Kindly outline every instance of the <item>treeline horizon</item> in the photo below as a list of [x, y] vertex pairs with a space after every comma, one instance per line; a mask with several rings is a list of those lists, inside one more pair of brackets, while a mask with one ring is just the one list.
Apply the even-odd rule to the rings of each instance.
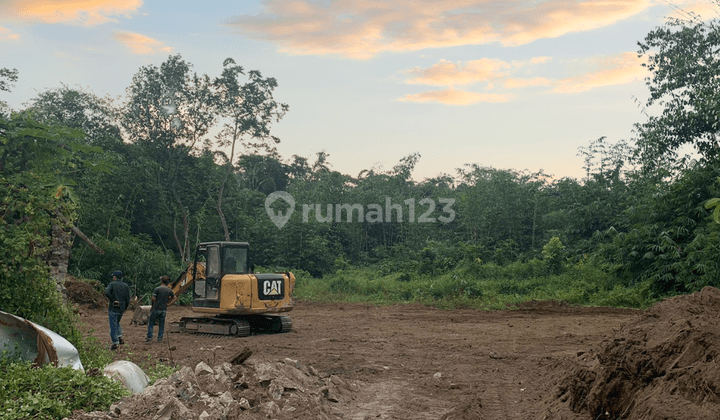
[[[415, 181], [411, 176], [420, 156], [412, 152], [388, 170], [367, 169], [354, 176], [334, 171], [326, 151], [311, 157], [278, 155], [272, 128], [291, 108], [272, 97], [278, 81], [255, 70], [247, 71], [228, 57], [215, 77], [199, 74], [177, 53], [158, 66], [144, 66], [136, 73], [122, 105], [67, 86], [41, 92], [21, 110], [5, 110], [1, 161], [4, 184], [9, 187], [7, 198], [27, 206], [42, 198], [45, 226], [57, 225], [58, 213], [106, 252], [102, 256], [75, 235], [69, 273], [106, 282], [108, 273], [120, 269], [144, 291], [162, 274], [176, 275], [190, 260], [197, 243], [222, 240], [250, 242], [254, 264], [261, 267], [300, 270], [319, 278], [345, 268], [381, 265], [400, 274], [432, 275], [463, 267], [544, 262], [547, 274], [580, 264], [602, 270], [614, 283], [628, 286], [649, 280], [655, 294], [682, 293], [719, 283], [718, 224], [711, 218], [713, 199], [720, 196], [720, 148], [714, 134], [720, 114], [704, 105], [714, 101], [713, 77], [686, 78], [686, 74], [708, 74], [711, 70], [697, 57], [685, 62], [691, 43], [701, 44], [692, 53], [702, 55], [714, 29], [703, 22], [671, 22], [648, 35], [639, 52], [648, 56], [650, 98], [647, 104], [662, 103], [666, 112], [636, 124], [637, 139], [610, 143], [602, 136], [579, 149], [586, 177], [553, 179], [542, 171], [498, 169], [471, 163], [456, 169], [456, 173]], [[277, 191], [289, 193], [298, 207], [279, 229], [266, 210], [266, 198]], [[39, 213], [5, 204], [7, 228], [38, 218]], [[693, 161], [677, 154], [682, 145], [692, 145], [699, 156]], [[26, 238], [34, 249], [48, 249], [48, 237]], [[283, 200], [274, 200], [272, 212], [289, 212]], [[0, 78], [15, 83], [19, 74], [5, 69]]]

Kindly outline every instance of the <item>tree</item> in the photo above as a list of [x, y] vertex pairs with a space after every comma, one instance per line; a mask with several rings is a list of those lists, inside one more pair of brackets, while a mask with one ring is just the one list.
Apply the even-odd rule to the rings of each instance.
[[207, 75], [199, 76], [190, 72], [191, 65], [183, 60], [180, 54], [168, 58], [159, 68], [154, 66], [144, 66], [134, 75], [132, 84], [127, 90], [129, 96], [122, 122], [131, 141], [145, 143], [151, 148], [164, 151], [174, 148], [182, 149], [186, 152], [193, 149], [205, 136], [214, 122], [215, 112], [210, 80]]
[[18, 69], [13, 69], [11, 70], [3, 67], [0, 71], [0, 91], [5, 91], [9, 92], [11, 87], [15, 85], [12, 84], [17, 81], [18, 77]]
[[82, 130], [85, 134], [84, 141], [92, 145], [102, 146], [105, 150], [117, 150], [122, 142], [120, 127], [120, 113], [109, 97], [102, 98], [79, 89], [73, 89], [63, 84], [62, 87], [41, 92], [38, 96], [30, 101], [27, 111], [32, 113], [33, 117], [39, 121], [49, 124], [56, 124]]
[[245, 147], [256, 150], [263, 149], [269, 152], [274, 152], [273, 144], [278, 143], [280, 138], [270, 135], [270, 126], [273, 121], [279, 121], [289, 109], [287, 104], [277, 103], [273, 98], [273, 92], [277, 85], [275, 78], [263, 78], [260, 72], [255, 70], [249, 72], [249, 82], [242, 84], [238, 81], [239, 76], [244, 74], [242, 66], [237, 66], [232, 58], [227, 58], [223, 63], [222, 75], [214, 80], [213, 85], [216, 90], [216, 98], [218, 111], [224, 120], [221, 130], [217, 137], [219, 147], [231, 147], [230, 155], [226, 156], [227, 168], [218, 192], [217, 207], [226, 240], [230, 240], [228, 227], [222, 207], [223, 198], [226, 182], [233, 169], [233, 161], [237, 142], [244, 137], [248, 137]]
[[[0, 71], [0, 91], [4, 91], [9, 92], [14, 82], [16, 82], [18, 78], [18, 73], [17, 69], [12, 69], [12, 70], [3, 67]], [[0, 114], [6, 113], [7, 106], [6, 102], [0, 100]]]
[[720, 157], [720, 145], [716, 139], [720, 129], [720, 108], [716, 107], [720, 100], [720, 23], [717, 18], [706, 22], [692, 14], [688, 19], [669, 19], [665, 25], [650, 32], [640, 46], [639, 54], [647, 56], [648, 62], [646, 66], [652, 74], [646, 81], [651, 93], [646, 105], [661, 105], [662, 115], [649, 117], [646, 123], [636, 125], [639, 133], [638, 153], [647, 167], [653, 168], [659, 159], [668, 159], [670, 163], [678, 163], [677, 152], [684, 145], [691, 145], [705, 159], [714, 160]]
[[191, 170], [191, 155], [197, 147], [207, 142], [206, 136], [216, 117], [215, 103], [210, 79], [207, 75], [199, 76], [190, 72], [190, 65], [179, 55], [171, 56], [159, 67], [143, 66], [133, 78], [133, 82], [127, 90], [129, 98], [123, 114], [122, 125], [131, 141], [141, 145], [148, 151], [148, 155], [157, 163], [155, 178], [165, 196], [156, 197], [166, 206], [167, 212], [181, 216], [183, 232], [179, 235], [174, 223], [173, 234], [181, 259], [185, 261], [189, 256], [191, 212], [189, 200], [198, 181]]

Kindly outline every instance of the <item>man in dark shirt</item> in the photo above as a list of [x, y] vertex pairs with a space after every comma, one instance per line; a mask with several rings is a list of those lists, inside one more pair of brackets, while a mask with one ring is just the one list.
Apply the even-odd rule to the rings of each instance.
[[158, 332], [157, 341], [161, 343], [164, 333], [164, 326], [168, 302], [175, 296], [172, 290], [168, 286], [170, 280], [168, 276], [163, 276], [159, 279], [161, 280], [161, 285], [155, 289], [152, 295], [152, 304], [151, 313], [148, 322], [148, 333], [145, 341], [148, 342], [152, 341], [153, 333], [153, 325], [157, 319], [158, 325]]
[[105, 294], [109, 301], [109, 318], [110, 334], [112, 342], [111, 350], [117, 350], [119, 344], [124, 344], [122, 329], [120, 323], [122, 317], [129, 304], [130, 298], [130, 289], [128, 285], [122, 281], [123, 274], [120, 270], [112, 273], [113, 281], [105, 288]]

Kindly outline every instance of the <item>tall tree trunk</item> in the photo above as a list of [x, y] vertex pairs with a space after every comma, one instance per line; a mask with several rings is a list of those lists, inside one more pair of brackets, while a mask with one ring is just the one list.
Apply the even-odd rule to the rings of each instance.
[[174, 221], [174, 227], [173, 231], [175, 240], [183, 263], [186, 263], [189, 257], [189, 218], [187, 209], [183, 205], [182, 201], [175, 190], [172, 191], [177, 205], [181, 212], [183, 224], [183, 228], [182, 237], [183, 239], [182, 244], [179, 237], [178, 238], [176, 219]]
[[221, 184], [219, 191], [217, 203], [217, 211], [222, 225], [225, 238], [226, 241], [230, 241], [229, 231], [225, 217], [222, 208], [223, 195], [225, 184], [232, 167], [230, 163], [228, 163], [228, 168]]
[[233, 138], [230, 155], [228, 159], [227, 169], [220, 187], [218, 196], [217, 205], [217, 211], [220, 218], [224, 233], [225, 239], [226, 241], [230, 241], [229, 231], [225, 217], [222, 208], [223, 195], [225, 186], [228, 178], [233, 168], [232, 162], [233, 160], [235, 147], [237, 138], [236, 132], [233, 136]]
[[47, 264], [50, 270], [50, 275], [56, 283], [56, 289], [63, 294], [64, 290], [64, 281], [67, 275], [68, 264], [72, 245], [70, 233], [60, 224], [54, 223], [51, 228], [52, 244], [50, 252], [48, 256]]
[[176, 215], [173, 219], [173, 236], [175, 240], [176, 244], [176, 246], [180, 254], [181, 260], [184, 264], [185, 258], [182, 245], [177, 234], [177, 219]]
[[64, 283], [67, 276], [69, 261], [73, 240], [70, 232], [73, 232], [86, 242], [91, 248], [100, 254], [104, 254], [104, 251], [100, 248], [81, 231], [69, 221], [70, 220], [57, 209], [55, 213], [56, 218], [53, 223], [51, 229], [51, 236], [52, 242], [50, 251], [46, 258], [46, 262], [49, 268], [51, 277], [56, 283], [56, 289], [64, 295], [65, 290]]

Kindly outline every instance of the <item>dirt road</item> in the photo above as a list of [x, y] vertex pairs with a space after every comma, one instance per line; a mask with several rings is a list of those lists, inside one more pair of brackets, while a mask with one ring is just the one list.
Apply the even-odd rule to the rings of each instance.
[[[253, 351], [252, 359], [273, 361], [291, 358], [327, 374], [334, 374], [346, 380], [360, 381], [363, 385], [352, 400], [337, 407], [345, 419], [439, 419], [450, 412], [453, 418], [530, 419], [542, 412], [540, 400], [548, 395], [557, 376], [578, 353], [589, 350], [625, 322], [637, 317], [638, 311], [606, 308], [576, 308], [554, 303], [532, 303], [519, 310], [491, 311], [460, 310], [444, 311], [416, 305], [381, 307], [359, 304], [321, 304], [300, 302], [290, 314], [294, 323], [293, 332], [276, 335], [258, 335], [241, 338], [219, 338], [180, 334], [169, 334], [170, 343], [145, 343], [146, 326], [129, 325], [133, 313], [127, 312], [122, 322], [126, 343], [116, 355], [117, 359], [131, 360], [144, 366], [152, 359], [192, 367], [202, 360], [212, 366], [228, 360], [245, 346]], [[86, 310], [82, 319], [101, 341], [109, 343], [107, 315], [104, 309]], [[189, 308], [173, 307], [168, 311], [168, 323], [193, 313]], [[482, 403], [482, 417], [473, 416], [473, 406]]]

